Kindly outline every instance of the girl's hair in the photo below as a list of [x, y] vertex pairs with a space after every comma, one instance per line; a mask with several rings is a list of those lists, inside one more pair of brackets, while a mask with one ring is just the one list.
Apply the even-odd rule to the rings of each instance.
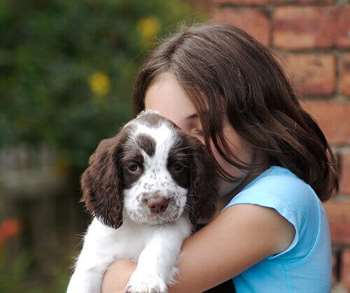
[[[183, 88], [197, 110], [203, 128], [205, 144], [212, 155], [211, 141], [221, 156], [233, 166], [247, 170], [242, 178], [232, 177], [217, 164], [219, 174], [227, 180], [240, 182], [234, 192], [238, 191], [268, 166], [275, 165], [286, 167], [312, 186], [322, 201], [327, 200], [338, 187], [338, 177], [335, 159], [324, 135], [313, 119], [302, 109], [293, 90], [280, 66], [266, 48], [240, 29], [227, 25], [204, 24], [189, 27], [164, 40], [150, 55], [141, 68], [136, 80], [134, 91], [135, 113], [139, 112], [145, 108], [144, 100], [147, 89], [157, 76], [165, 72], [172, 73]], [[243, 162], [232, 152], [223, 132], [223, 125], [225, 118], [240, 136], [249, 144], [254, 152], [252, 162]], [[266, 158], [265, 162], [258, 161], [261, 154]]]

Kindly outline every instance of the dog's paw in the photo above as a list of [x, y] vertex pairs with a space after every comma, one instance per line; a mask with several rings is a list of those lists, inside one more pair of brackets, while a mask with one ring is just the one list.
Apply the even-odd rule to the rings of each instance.
[[147, 272], [139, 272], [135, 271], [130, 278], [126, 289], [126, 293], [167, 293], [168, 291], [166, 283], [158, 276], [154, 274]]

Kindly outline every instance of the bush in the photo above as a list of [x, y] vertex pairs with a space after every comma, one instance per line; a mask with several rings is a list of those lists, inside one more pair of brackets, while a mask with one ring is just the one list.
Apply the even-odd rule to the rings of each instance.
[[34, 146], [45, 144], [58, 150], [62, 161], [67, 165], [79, 169], [86, 165], [87, 159], [99, 140], [105, 137], [113, 135], [121, 124], [130, 118], [131, 112], [130, 104], [132, 84], [135, 73], [144, 55], [154, 43], [155, 39], [163, 36], [179, 22], [188, 22], [191, 12], [189, 5], [179, 0], [166, 1], [162, 0], [50, 0], [1, 0], [0, 5], [0, 86], [1, 90], [0, 107], [0, 147], [24, 143]]

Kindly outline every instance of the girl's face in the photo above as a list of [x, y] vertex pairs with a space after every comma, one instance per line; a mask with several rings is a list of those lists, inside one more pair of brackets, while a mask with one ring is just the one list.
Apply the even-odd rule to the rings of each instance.
[[[145, 100], [145, 110], [155, 110], [165, 117], [172, 121], [186, 133], [196, 137], [203, 142], [202, 132], [202, 128], [199, 117], [195, 108], [190, 99], [178, 82], [173, 74], [169, 73], [162, 73], [154, 80], [146, 91]], [[224, 134], [227, 141], [232, 148], [233, 153], [240, 159], [248, 164], [251, 160], [251, 151], [246, 142], [238, 136], [234, 129], [230, 126], [228, 122], [224, 122]], [[238, 176], [242, 175], [242, 171], [232, 166], [223, 159], [213, 147], [213, 151], [215, 158], [217, 161], [225, 171], [234, 176]], [[230, 187], [226, 184], [222, 184], [222, 189], [220, 193], [225, 193]]]

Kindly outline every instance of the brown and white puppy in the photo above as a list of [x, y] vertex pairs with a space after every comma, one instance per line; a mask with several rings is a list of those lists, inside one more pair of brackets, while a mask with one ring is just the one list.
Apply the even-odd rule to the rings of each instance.
[[184, 239], [189, 236], [199, 218], [209, 218], [214, 212], [217, 192], [215, 166], [203, 145], [196, 139], [186, 135], [170, 121], [153, 112], [148, 111], [141, 114], [122, 128], [116, 136], [102, 141], [90, 158], [89, 166], [83, 174], [81, 180], [83, 195], [82, 199], [88, 209], [94, 217], [84, 238], [84, 243], [67, 290], [68, 293], [95, 293], [100, 292], [103, 275], [110, 263], [118, 259], [131, 259], [137, 261], [137, 266], [128, 283], [127, 292], [167, 292], [167, 285], [174, 281], [176, 270], [176, 262]]

